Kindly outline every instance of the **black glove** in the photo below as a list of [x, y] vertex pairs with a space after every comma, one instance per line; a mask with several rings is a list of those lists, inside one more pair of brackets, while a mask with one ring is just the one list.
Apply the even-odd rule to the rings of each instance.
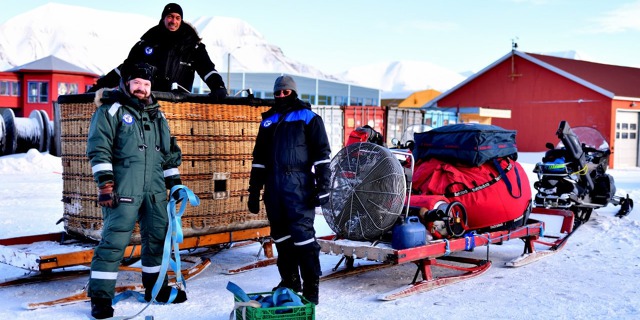
[[260, 210], [260, 194], [259, 190], [250, 191], [250, 192], [248, 200], [248, 208], [250, 212], [254, 214], [258, 214]]
[[324, 205], [329, 201], [330, 195], [326, 190], [316, 190], [312, 203], [314, 207], [319, 207]]
[[176, 203], [180, 203], [183, 199], [184, 198], [183, 194], [185, 193], [181, 192], [179, 191], [181, 190], [175, 190], [171, 195], [171, 196], [175, 201], [176, 199]]
[[209, 94], [209, 96], [214, 98], [214, 100], [218, 102], [221, 101], [227, 97], [227, 90], [224, 88], [219, 88], [221, 89], [216, 89], [212, 90]]
[[118, 204], [118, 197], [115, 191], [115, 186], [113, 182], [106, 182], [103, 186], [99, 187], [98, 194], [98, 204], [103, 207], [115, 208]]

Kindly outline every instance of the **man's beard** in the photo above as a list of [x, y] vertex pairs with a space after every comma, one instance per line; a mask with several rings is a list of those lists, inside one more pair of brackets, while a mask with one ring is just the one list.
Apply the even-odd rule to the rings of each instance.
[[149, 93], [143, 90], [134, 90], [133, 93], [133, 95], [139, 99], [144, 100], [144, 99], [148, 99], [149, 95]]

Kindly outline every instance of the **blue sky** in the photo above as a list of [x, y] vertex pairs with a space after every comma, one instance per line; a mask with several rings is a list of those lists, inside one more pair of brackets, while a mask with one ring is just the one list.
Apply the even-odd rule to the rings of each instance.
[[[470, 0], [448, 1], [413, 0], [403, 1], [341, 0], [306, 1], [302, 0], [258, 1], [232, 0], [228, 1], [190, 0], [178, 2], [184, 8], [184, 20], [190, 21], [202, 16], [227, 16], [245, 20], [255, 28], [270, 42], [281, 47], [285, 55], [328, 73], [337, 73], [355, 66], [401, 60], [426, 61], [459, 72], [480, 70], [509, 52], [512, 40], [517, 39], [518, 49], [526, 52], [543, 53], [573, 50], [593, 61], [640, 68], [640, 0], [490, 0], [480, 1]], [[134, 12], [151, 17], [159, 17], [166, 1], [89, 1], [59, 0], [54, 2], [120, 12]], [[0, 23], [14, 16], [51, 1], [40, 0], [18, 1], [1, 0]]]

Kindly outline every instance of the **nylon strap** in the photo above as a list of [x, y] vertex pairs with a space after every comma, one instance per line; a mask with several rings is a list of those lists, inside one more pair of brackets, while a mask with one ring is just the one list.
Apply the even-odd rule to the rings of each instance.
[[[138, 301], [148, 303], [145, 307], [136, 314], [132, 316], [123, 316], [113, 317], [109, 319], [120, 320], [133, 319], [139, 315], [150, 305], [155, 302], [161, 304], [169, 304], [173, 302], [177, 296], [178, 290], [172, 287], [168, 302], [162, 303], [155, 300], [164, 282], [165, 276], [170, 266], [176, 275], [176, 283], [180, 286], [186, 289], [186, 283], [181, 272], [180, 255], [179, 244], [183, 242], [183, 234], [181, 226], [181, 217], [185, 211], [187, 202], [194, 207], [200, 205], [200, 199], [190, 189], [183, 185], [176, 185], [171, 188], [170, 193], [169, 202], [167, 205], [167, 212], [169, 220], [168, 225], [168, 229], [165, 238], [163, 256], [162, 262], [158, 278], [152, 290], [152, 296], [149, 302], [145, 300], [143, 295], [139, 292], [129, 290], [121, 293], [114, 297], [112, 304], [113, 305], [120, 301], [134, 296]], [[177, 191], [177, 198], [181, 200], [187, 199], [189, 201], [182, 201], [179, 212], [176, 213], [176, 203], [177, 201], [174, 195]], [[174, 258], [171, 258], [171, 252], [173, 248]]]
[[[461, 182], [455, 182], [447, 186], [445, 191], [444, 196], [448, 198], [461, 196], [469, 193], [478, 191], [486, 188], [494, 184], [504, 178], [508, 181], [506, 178], [506, 173], [510, 171], [514, 167], [511, 161], [506, 160], [508, 161], [508, 166], [504, 169], [497, 165], [500, 174], [492, 179], [484, 183], [479, 185], [472, 188], [469, 188]], [[452, 185], [459, 185], [457, 184], [464, 186], [464, 189], [456, 192], [447, 191]], [[520, 186], [520, 181], [518, 173], [516, 168], [516, 174], [518, 177], [518, 186]], [[507, 183], [507, 188], [511, 193], [511, 188], [509, 183]]]

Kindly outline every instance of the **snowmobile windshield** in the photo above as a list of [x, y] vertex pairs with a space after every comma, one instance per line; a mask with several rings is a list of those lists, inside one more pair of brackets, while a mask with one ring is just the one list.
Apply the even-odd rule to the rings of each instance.
[[415, 133], [420, 133], [429, 131], [433, 128], [432, 127], [424, 124], [415, 124], [408, 126], [404, 132], [403, 132], [400, 142], [405, 143], [410, 140], [415, 141], [414, 136]]
[[[594, 128], [590, 127], [576, 127], [571, 129], [581, 143], [587, 146], [598, 150], [603, 151], [609, 150], [609, 145], [602, 134]], [[560, 148], [564, 146], [561, 141], [557, 144], [557, 148]]]

